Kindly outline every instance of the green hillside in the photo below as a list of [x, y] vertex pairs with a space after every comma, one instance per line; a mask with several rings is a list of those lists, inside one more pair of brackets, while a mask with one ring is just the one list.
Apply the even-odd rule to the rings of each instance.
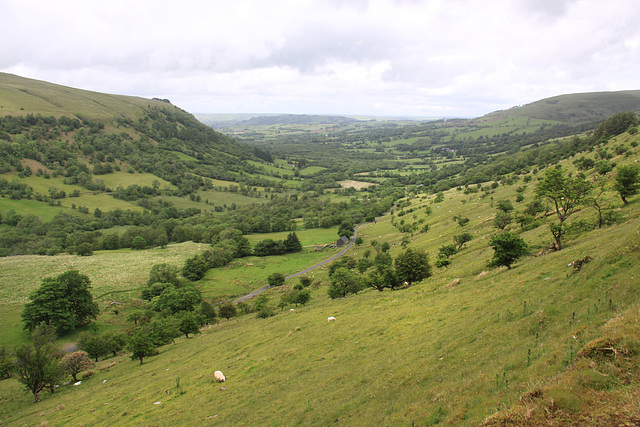
[[[589, 107], [569, 96], [539, 104], [556, 111], [530, 108], [526, 116], [513, 115], [420, 123], [268, 124], [239, 141], [214, 131], [167, 102], [98, 94], [7, 76], [0, 100], [0, 148], [0, 406], [0, 425], [204, 425], [631, 425], [640, 423], [640, 269], [639, 122], [635, 113], [615, 114], [596, 127], [584, 123], [611, 110], [637, 110], [624, 98], [588, 93]], [[23, 326], [34, 318], [58, 327], [56, 338], [40, 347], [51, 364], [41, 371], [45, 379], [38, 404], [13, 369], [33, 342]], [[66, 301], [80, 293], [59, 291], [60, 275], [72, 269], [87, 277], [100, 312], [95, 319], [73, 319]], [[74, 386], [69, 372], [57, 372], [58, 358], [79, 345], [98, 363], [83, 367]], [[516, 242], [520, 251], [507, 261], [497, 262], [501, 242]], [[351, 235], [357, 225], [357, 238], [342, 256], [336, 242], [339, 235]], [[275, 285], [244, 302], [237, 299], [270, 283]], [[301, 279], [292, 275], [338, 255], [337, 259], [306, 272]], [[226, 382], [214, 381], [217, 369], [226, 375]]]
[[118, 118], [125, 118], [136, 119], [143, 116], [143, 110], [151, 107], [162, 108], [167, 108], [177, 112], [182, 110], [165, 101], [157, 99], [146, 99], [138, 97], [106, 94], [78, 89], [4, 73], [0, 73], [0, 115], [15, 115], [38, 114], [58, 117], [65, 116], [97, 120], [105, 122]]
[[525, 105], [495, 112], [485, 116], [487, 119], [503, 117], [528, 117], [546, 120], [551, 120], [574, 124], [599, 122], [619, 112], [630, 111], [640, 112], [640, 90], [629, 90], [627, 91], [584, 93], [561, 95], [536, 101]]

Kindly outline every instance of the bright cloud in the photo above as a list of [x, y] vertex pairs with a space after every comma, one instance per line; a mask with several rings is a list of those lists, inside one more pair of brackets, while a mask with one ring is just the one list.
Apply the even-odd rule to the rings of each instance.
[[54, 1], [5, 0], [0, 5], [0, 16], [4, 17], [0, 33], [4, 41], [0, 46], [0, 71], [102, 92], [166, 98], [190, 112], [278, 112], [342, 114], [476, 116], [498, 109], [560, 94], [587, 91], [639, 89], [637, 78], [640, 73], [640, 11], [634, 0], [534, 0], [481, 2], [477, 0], [274, 0], [270, 1], [240, 0], [235, 2], [186, 0], [178, 2], [140, 0], [103, 2], [74, 0]]

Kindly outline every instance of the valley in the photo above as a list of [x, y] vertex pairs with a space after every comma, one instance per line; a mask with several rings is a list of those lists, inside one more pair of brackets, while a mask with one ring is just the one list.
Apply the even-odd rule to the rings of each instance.
[[[640, 421], [640, 347], [639, 178], [638, 91], [563, 95], [473, 119], [390, 120], [328, 116], [223, 117], [214, 130], [167, 101], [97, 94], [0, 73], [0, 340], [1, 344], [0, 419], [0, 424], [93, 425], [241, 424], [246, 425], [632, 425]], [[99, 315], [57, 336], [51, 348], [86, 344], [89, 337], [121, 336], [126, 343], [114, 352], [97, 352], [94, 367], [83, 372], [79, 386], [63, 385], [71, 377], [61, 374], [40, 393], [40, 403], [11, 372], [16, 350], [33, 343], [20, 315], [44, 282], [73, 269], [88, 277]], [[338, 254], [338, 237], [351, 237], [358, 226], [356, 238], [344, 255], [299, 277], [285, 278]], [[525, 247], [506, 262], [498, 258], [497, 236], [507, 236]], [[154, 342], [143, 358], [135, 356], [134, 337], [147, 334]], [[244, 302], [229, 303], [269, 284], [271, 288]], [[218, 369], [227, 377], [222, 384], [213, 378]], [[187, 318], [196, 323], [195, 331], [184, 326]]]

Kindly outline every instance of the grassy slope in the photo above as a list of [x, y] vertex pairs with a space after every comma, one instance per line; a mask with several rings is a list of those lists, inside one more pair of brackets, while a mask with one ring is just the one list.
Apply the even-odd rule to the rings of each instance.
[[625, 111], [640, 111], [640, 91], [635, 90], [628, 91], [584, 93], [561, 95], [541, 100], [515, 108], [494, 112], [484, 117], [488, 119], [503, 117], [523, 116], [547, 120], [558, 120], [573, 123], [582, 123], [596, 121], [601, 121], [617, 113]]
[[205, 245], [188, 242], [170, 245], [165, 249], [154, 249], [143, 251], [134, 251], [127, 249], [115, 251], [96, 251], [94, 256], [84, 257], [73, 255], [41, 256], [20, 256], [0, 258], [0, 319], [2, 319], [2, 344], [12, 345], [25, 341], [27, 335], [23, 332], [19, 315], [23, 304], [27, 302], [29, 293], [38, 288], [44, 278], [58, 275], [70, 269], [76, 269], [89, 276], [92, 282], [93, 295], [101, 305], [115, 294], [118, 299], [130, 299], [132, 295], [138, 295], [137, 291], [146, 281], [150, 269], [154, 264], [167, 263], [181, 267], [184, 263], [185, 259], [204, 249]]
[[[312, 304], [263, 320], [248, 316], [215, 325], [197, 337], [161, 348], [161, 353], [141, 366], [121, 356], [110, 372], [101, 372], [76, 387], [64, 387], [34, 408], [14, 380], [0, 382], [4, 421], [70, 423], [82, 416], [83, 423], [112, 423], [127, 425], [168, 423], [199, 424], [212, 420], [226, 424], [327, 424], [337, 421], [341, 424], [477, 424], [493, 412], [507, 408], [532, 387], [547, 384], [570, 364], [582, 346], [600, 335], [607, 320], [637, 306], [640, 296], [636, 278], [640, 277], [638, 224], [640, 198], [622, 210], [625, 222], [572, 237], [563, 251], [524, 259], [511, 270], [488, 270], [485, 263], [492, 255], [485, 236], [493, 232], [490, 221], [495, 210], [490, 199], [451, 190], [442, 204], [432, 205], [426, 194], [413, 200], [416, 211], [401, 218], [409, 220], [425, 218], [432, 228], [426, 233], [414, 235], [411, 245], [428, 249], [433, 254], [462, 229], [450, 219], [454, 214], [471, 218], [466, 229], [476, 236], [453, 260], [451, 268], [435, 271], [434, 277], [405, 290], [379, 293], [371, 290], [337, 301], [327, 299], [324, 286], [312, 292]], [[400, 252], [400, 236], [388, 217], [361, 230], [366, 245], [373, 239], [391, 241], [393, 254]], [[521, 234], [532, 245], [534, 253], [552, 240], [547, 227], [543, 226]], [[594, 260], [574, 275], [568, 263], [588, 255]], [[494, 201], [515, 196], [514, 187], [500, 186], [492, 196]], [[227, 375], [226, 391], [213, 382], [213, 371], [219, 369]], [[592, 219], [593, 212], [585, 208], [578, 215]], [[185, 394], [176, 393], [175, 385], [178, 377]], [[533, 184], [524, 192], [528, 201], [532, 198]], [[423, 211], [428, 204], [434, 210], [430, 216]], [[326, 316], [336, 316], [336, 323], [327, 323]], [[282, 289], [270, 293], [276, 302]], [[637, 386], [625, 386], [631, 396]]]
[[136, 97], [98, 93], [54, 84], [37, 80], [29, 79], [10, 74], [0, 73], [0, 98], [2, 102], [0, 108], [0, 115], [24, 115], [28, 113], [57, 116], [74, 116], [78, 115], [94, 119], [110, 119], [124, 116], [133, 118], [141, 115], [141, 108], [146, 108], [150, 105], [168, 108], [170, 104], [157, 100], [150, 100]]

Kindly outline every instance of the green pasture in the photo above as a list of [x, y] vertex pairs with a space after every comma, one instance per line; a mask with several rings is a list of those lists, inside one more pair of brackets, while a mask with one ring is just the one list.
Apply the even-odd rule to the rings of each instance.
[[160, 190], [172, 189], [176, 188], [172, 184], [150, 173], [130, 173], [122, 171], [112, 173], [98, 176], [97, 178], [102, 180], [107, 187], [113, 189], [119, 186], [126, 187], [130, 185], [136, 184], [140, 186], [147, 186], [152, 187], [155, 181], [157, 181]]
[[171, 153], [175, 154], [178, 158], [180, 160], [184, 161], [188, 161], [199, 162], [199, 160], [194, 157], [190, 156], [179, 151], [171, 151]]
[[24, 178], [20, 178], [14, 175], [10, 179], [16, 179], [32, 187], [35, 192], [48, 196], [50, 187], [54, 187], [67, 193], [67, 195], [76, 190], [83, 192], [88, 191], [82, 187], [75, 185], [63, 184], [63, 177], [54, 177], [47, 179], [42, 176], [37, 176], [33, 175]]
[[[267, 285], [267, 277], [274, 273], [281, 273], [288, 276], [303, 270], [328, 258], [337, 253], [339, 249], [327, 249], [323, 251], [315, 251], [311, 249], [306, 249], [302, 252], [288, 255], [261, 257], [247, 257], [234, 260], [227, 266], [209, 270], [204, 278], [197, 282], [204, 296], [214, 300], [227, 299], [231, 297], [240, 297]], [[315, 277], [316, 272], [308, 273], [308, 277]]]
[[[294, 231], [303, 246], [312, 246], [335, 243], [338, 238], [337, 232], [338, 226], [332, 226], [334, 227], [326, 228], [302, 229]], [[258, 234], [249, 234], [245, 236], [253, 246], [259, 241], [266, 239], [281, 240], [285, 240], [290, 232], [288, 230], [283, 232], [278, 232]]]
[[36, 200], [25, 200], [27, 199], [16, 200], [3, 197], [0, 200], [0, 213], [4, 213], [8, 210], [12, 209], [21, 215], [35, 215], [41, 218], [45, 222], [49, 221], [59, 213], [63, 211], [63, 209], [59, 207], [50, 206], [46, 203], [40, 202]]
[[[98, 371], [77, 387], [63, 386], [52, 395], [45, 394], [36, 408], [14, 379], [0, 382], [1, 415], [4, 422], [71, 424], [81, 413], [84, 424], [111, 422], [121, 425], [160, 424], [170, 419], [172, 423], [201, 424], [212, 422], [231, 424], [323, 425], [338, 422], [351, 425], [412, 424], [476, 425], [495, 411], [506, 408], [532, 386], [561, 373], [580, 347], [598, 335], [601, 326], [610, 318], [628, 309], [640, 296], [633, 278], [640, 274], [638, 264], [627, 260], [636, 253], [619, 249], [639, 245], [635, 222], [622, 224], [573, 241], [566, 250], [545, 256], [543, 267], [531, 257], [510, 270], [454, 267], [448, 270], [434, 270], [434, 276], [410, 288], [393, 292], [368, 290], [343, 299], [328, 300], [322, 287], [313, 291], [310, 305], [278, 312], [275, 317], [260, 320], [250, 315], [208, 326], [200, 335], [161, 348], [159, 355], [146, 359], [143, 365], [124, 356], [107, 359], [99, 365], [116, 362], [108, 371]], [[454, 266], [489, 255], [485, 244], [479, 243], [456, 255]], [[232, 280], [255, 266], [264, 274], [253, 273], [245, 278], [260, 288], [259, 277], [270, 274], [269, 258], [264, 266], [234, 265], [236, 273], [225, 280]], [[591, 253], [595, 260], [576, 275], [567, 272], [566, 261], [584, 253]], [[228, 379], [223, 385], [213, 382], [213, 371], [221, 369]], [[600, 245], [601, 240], [619, 242], [620, 246]], [[457, 285], [449, 285], [452, 276], [461, 280]], [[336, 316], [336, 322], [327, 323], [327, 316]], [[210, 271], [223, 281], [220, 270]], [[276, 303], [279, 293], [269, 294]], [[443, 207], [458, 200], [452, 197]], [[388, 226], [380, 223], [371, 229]]]
[[292, 175], [294, 171], [292, 167], [287, 164], [280, 164], [279, 166], [275, 166], [271, 164], [255, 161], [248, 160], [248, 163], [254, 166], [259, 168], [263, 168], [267, 173], [278, 174], [287, 174]]
[[77, 197], [67, 197], [63, 199], [58, 199], [62, 205], [68, 208], [72, 208], [72, 205], [80, 206], [84, 206], [88, 208], [90, 213], [93, 213], [96, 208], [98, 208], [103, 211], [116, 210], [114, 209], [129, 210], [143, 210], [135, 201], [128, 201], [117, 199], [106, 193], [92, 193], [86, 192]]
[[0, 258], [0, 310], [9, 317], [0, 317], [3, 326], [0, 330], [0, 342], [11, 345], [24, 340], [28, 337], [22, 330], [19, 315], [31, 292], [39, 287], [44, 278], [58, 275], [66, 271], [75, 269], [88, 276], [92, 283], [92, 293], [103, 309], [104, 302], [113, 300], [126, 301], [136, 296], [140, 287], [145, 284], [151, 267], [156, 264], [169, 263], [181, 268], [187, 258], [205, 249], [208, 245], [187, 242], [178, 244], [170, 244], [164, 249], [152, 249], [141, 251], [125, 249], [114, 251], [95, 251], [93, 256], [83, 257], [72, 255], [40, 256], [33, 255], [17, 256]]
[[[229, 206], [234, 203], [237, 205], [244, 205], [256, 203], [261, 203], [267, 200], [262, 196], [261, 198], [245, 196], [239, 193], [235, 193], [224, 191], [207, 190], [203, 191], [202, 190], [195, 193], [201, 197], [201, 202], [197, 205], [202, 208], [206, 207], [203, 201], [208, 200], [213, 205], [220, 206], [225, 205]], [[192, 202], [188, 199], [171, 196], [169, 197], [163, 197], [178, 204], [186, 206], [196, 202]]]
[[326, 168], [325, 167], [315, 166], [311, 166], [301, 169], [300, 174], [302, 176], [312, 176], [322, 171], [326, 170]]

